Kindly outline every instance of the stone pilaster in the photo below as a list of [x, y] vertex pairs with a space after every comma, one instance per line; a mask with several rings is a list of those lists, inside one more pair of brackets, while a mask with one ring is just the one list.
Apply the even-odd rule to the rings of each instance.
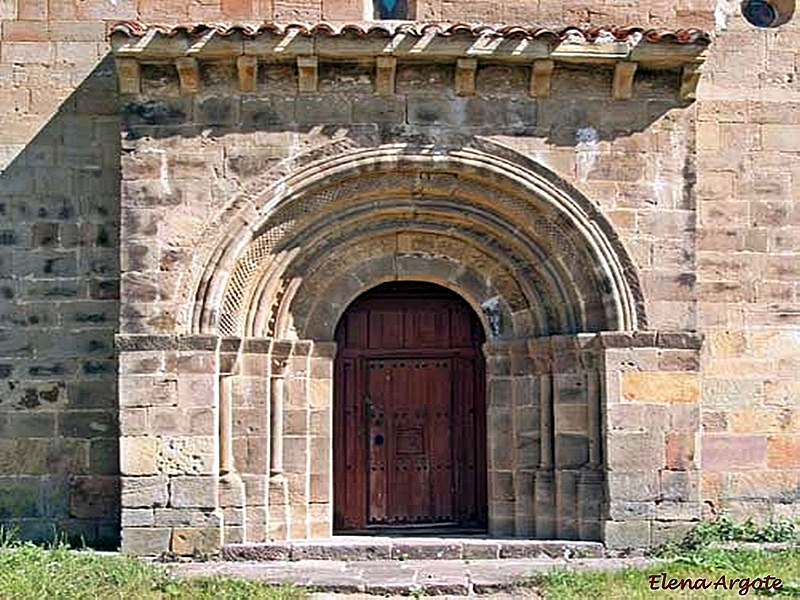
[[169, 552], [181, 555], [216, 551], [221, 546], [223, 518], [218, 499], [219, 443], [219, 358], [217, 338], [206, 336], [152, 336], [118, 335], [117, 342], [120, 358], [120, 470], [122, 478], [122, 550], [141, 554], [159, 554]]
[[699, 466], [696, 449], [700, 432], [700, 377], [697, 369], [702, 336], [692, 333], [667, 333], [643, 332], [638, 334], [610, 333], [601, 335], [604, 366], [604, 390], [603, 419], [605, 460], [607, 466], [608, 512], [603, 527], [603, 539], [608, 547], [621, 548], [656, 545], [672, 537], [680, 536], [702, 516], [699, 482]]

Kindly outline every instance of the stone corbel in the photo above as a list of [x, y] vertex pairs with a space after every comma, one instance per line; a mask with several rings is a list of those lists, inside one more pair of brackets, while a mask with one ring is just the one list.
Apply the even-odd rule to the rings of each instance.
[[376, 92], [380, 95], [393, 95], [395, 91], [396, 57], [380, 56], [376, 60]]
[[315, 56], [301, 56], [297, 58], [297, 63], [299, 75], [299, 92], [316, 92], [318, 88], [318, 58]]
[[458, 96], [470, 96], [475, 94], [475, 79], [477, 67], [477, 59], [466, 59], [462, 58], [457, 60], [455, 82], [455, 91]]
[[179, 78], [181, 91], [188, 94], [198, 92], [200, 87], [200, 75], [198, 62], [195, 58], [187, 57], [181, 57], [176, 60], [176, 66]]
[[700, 64], [685, 65], [682, 70], [680, 91], [679, 96], [681, 100], [694, 100], [696, 97], [696, 91], [702, 72], [702, 65]]
[[256, 88], [257, 74], [258, 65], [256, 56], [243, 55], [237, 58], [237, 67], [240, 91], [245, 92], [254, 92]]
[[131, 58], [117, 58], [115, 62], [119, 81], [119, 90], [121, 94], [139, 94], [141, 90], [141, 79], [139, 62], [135, 59]]
[[551, 77], [554, 67], [554, 60], [536, 60], [533, 64], [531, 72], [530, 91], [531, 96], [544, 98], [549, 96], [551, 84]]
[[626, 61], [616, 62], [613, 80], [613, 88], [612, 92], [614, 100], [627, 100], [632, 99], [634, 78], [638, 63]]

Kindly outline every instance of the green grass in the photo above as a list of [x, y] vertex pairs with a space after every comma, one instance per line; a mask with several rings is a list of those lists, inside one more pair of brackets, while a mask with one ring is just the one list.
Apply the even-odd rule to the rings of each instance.
[[[587, 572], [559, 571], [534, 577], [525, 584], [537, 587], [548, 600], [577, 599], [619, 599], [642, 600], [652, 598], [675, 599], [681, 598], [726, 599], [742, 597], [738, 584], [731, 590], [724, 590], [720, 587], [699, 590], [679, 589], [675, 590], [651, 589], [649, 575], [658, 575], [657, 586], [661, 582], [660, 572], [667, 572], [667, 581], [673, 578], [680, 580], [690, 578], [695, 580], [701, 577], [716, 583], [723, 574], [729, 583], [731, 578], [748, 578], [752, 580], [769, 575], [782, 579], [783, 587], [780, 594], [768, 594], [779, 598], [800, 597], [800, 549], [769, 552], [750, 550], [701, 550], [688, 557], [673, 559], [660, 565], [642, 568], [630, 568], [614, 572]], [[764, 591], [749, 589], [748, 596], [766, 597]]]
[[[628, 568], [620, 571], [596, 572], [558, 571], [534, 576], [521, 583], [535, 587], [548, 599], [624, 599], [628, 600], [694, 598], [712, 599], [752, 597], [800, 598], [800, 548], [796, 547], [773, 552], [751, 549], [725, 549], [714, 546], [721, 542], [786, 542], [797, 543], [800, 539], [800, 528], [796, 522], [785, 520], [773, 520], [760, 524], [752, 520], [737, 523], [726, 517], [701, 523], [680, 541], [666, 544], [654, 552], [652, 557], [662, 559], [659, 564], [642, 568]], [[769, 575], [782, 579], [783, 588], [778, 592], [755, 589], [742, 589], [737, 582], [731, 590], [712, 586], [724, 575], [730, 588], [732, 578], [749, 578], [751, 582]], [[705, 589], [660, 589], [662, 571], [666, 573], [666, 580], [704, 579], [713, 585]], [[658, 589], [650, 588], [650, 575], [658, 575], [655, 584]]]
[[172, 578], [163, 566], [146, 562], [133, 557], [101, 555], [91, 551], [72, 551], [65, 543], [56, 543], [46, 548], [30, 543], [23, 543], [0, 540], [0, 599], [28, 599], [111, 600], [115, 599], [176, 600], [248, 599], [271, 600], [298, 600], [307, 596], [301, 589], [284, 586], [274, 586], [251, 581], [220, 577], [181, 579]]

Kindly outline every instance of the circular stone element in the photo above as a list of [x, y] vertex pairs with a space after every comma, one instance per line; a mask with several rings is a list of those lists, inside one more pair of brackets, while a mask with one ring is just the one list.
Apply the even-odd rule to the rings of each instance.
[[742, 6], [742, 13], [745, 19], [751, 24], [757, 27], [772, 27], [778, 19], [779, 15], [775, 7], [765, 0], [746, 0]]
[[792, 18], [795, 8], [795, 0], [744, 0], [741, 5], [741, 11], [743, 16], [747, 22], [756, 27], [763, 28], [772, 28], [777, 27], [786, 23]]

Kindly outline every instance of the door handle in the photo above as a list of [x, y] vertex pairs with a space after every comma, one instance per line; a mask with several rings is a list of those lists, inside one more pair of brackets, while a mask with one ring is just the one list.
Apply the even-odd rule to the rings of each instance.
[[381, 434], [377, 434], [374, 438], [374, 444], [377, 446], [381, 446], [383, 445], [385, 440], [383, 435]]

